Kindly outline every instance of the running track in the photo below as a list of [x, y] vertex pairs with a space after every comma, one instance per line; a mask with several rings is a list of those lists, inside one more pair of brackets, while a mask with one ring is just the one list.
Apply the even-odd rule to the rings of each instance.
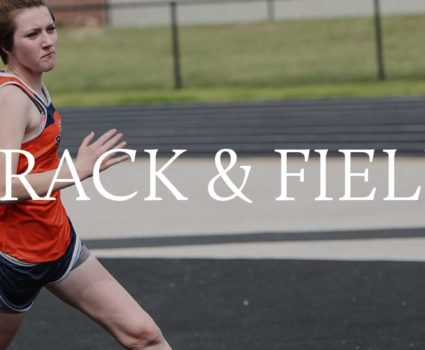
[[371, 148], [375, 149], [396, 148], [400, 154], [419, 154], [425, 149], [425, 98], [358, 99], [310, 101], [262, 102], [161, 105], [70, 109], [62, 109], [64, 131], [62, 146], [71, 150], [75, 154], [81, 140], [91, 130], [100, 133], [112, 128], [119, 128], [124, 134], [128, 143], [127, 147], [141, 152], [145, 149], [158, 149], [163, 153], [170, 153], [173, 148], [187, 149], [189, 155], [196, 156], [212, 155], [222, 148], [232, 148], [240, 154], [253, 155], [273, 155], [275, 149], [321, 148], [336, 152], [339, 148]]
[[[234, 350], [363, 349], [368, 350], [425, 349], [425, 264], [418, 262], [367, 261], [344, 261], [217, 259], [101, 259], [107, 267], [154, 317], [175, 349], [192, 350]], [[423, 132], [425, 128], [425, 100], [420, 98], [402, 99], [253, 103], [241, 104], [126, 107], [101, 109], [67, 110], [63, 111], [65, 131], [64, 146], [75, 150], [78, 141], [90, 127], [99, 132], [119, 123], [130, 142], [129, 146], [141, 151], [145, 148], [159, 148], [167, 152], [172, 148], [188, 148], [195, 155], [206, 155], [228, 146], [245, 154], [267, 154], [277, 148], [396, 148], [406, 154], [419, 154], [425, 147]], [[100, 327], [43, 291], [11, 349], [115, 349], [119, 348]], [[371, 232], [371, 238], [391, 236], [403, 237], [403, 230]], [[141, 242], [155, 246], [174, 245], [182, 242], [159, 240]], [[88, 245], [94, 248], [112, 246], [113, 242], [89, 241]], [[424, 229], [409, 232], [412, 237], [424, 237]], [[274, 240], [270, 235], [262, 235], [269, 240]], [[324, 241], [330, 237], [323, 233]], [[309, 239], [300, 235], [300, 240]]]

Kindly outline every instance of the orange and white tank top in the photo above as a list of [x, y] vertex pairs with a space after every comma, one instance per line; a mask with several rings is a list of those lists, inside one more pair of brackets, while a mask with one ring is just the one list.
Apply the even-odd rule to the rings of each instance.
[[[33, 263], [38, 263], [56, 260], [63, 255], [70, 241], [70, 223], [65, 209], [61, 201], [60, 192], [56, 191], [50, 196], [56, 199], [47, 201], [29, 200], [20, 202], [0, 205], [0, 251], [26, 262]], [[27, 95], [40, 111], [40, 126], [36, 132], [23, 140], [21, 149], [27, 151], [32, 154], [35, 160], [35, 165], [31, 173], [38, 173], [56, 169], [60, 163], [57, 152], [60, 141], [61, 129], [61, 119], [59, 114], [53, 106], [47, 90], [43, 84], [42, 89], [47, 99], [47, 103], [33, 90], [17, 77], [4, 71], [0, 70], [0, 88], [9, 85], [17, 86]], [[25, 156], [20, 155], [16, 174], [23, 174], [27, 168], [28, 164]]]

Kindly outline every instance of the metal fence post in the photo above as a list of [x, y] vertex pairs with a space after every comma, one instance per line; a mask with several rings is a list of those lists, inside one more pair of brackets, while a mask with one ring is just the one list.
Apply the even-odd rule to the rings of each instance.
[[378, 70], [378, 80], [385, 80], [386, 78], [384, 62], [383, 41], [382, 26], [381, 22], [380, 7], [380, 0], [374, 0], [374, 19], [375, 25], [376, 47], [377, 62]]
[[176, 1], [170, 1], [171, 17], [172, 41], [173, 58], [174, 68], [174, 85], [175, 89], [181, 89], [182, 87], [181, 75], [180, 64], [179, 39], [178, 34], [177, 11], [177, 5]]
[[266, 0], [267, 2], [267, 6], [268, 20], [270, 21], [274, 21], [275, 19], [275, 7], [274, 0]]
[[105, 18], [105, 23], [106, 27], [110, 27], [112, 22], [111, 21], [111, 9], [109, 0], [105, 0], [104, 4]]

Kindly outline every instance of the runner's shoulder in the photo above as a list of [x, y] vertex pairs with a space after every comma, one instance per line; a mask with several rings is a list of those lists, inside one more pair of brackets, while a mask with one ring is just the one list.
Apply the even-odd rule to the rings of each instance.
[[15, 85], [7, 85], [9, 86], [4, 86], [0, 88], [0, 106], [2, 106], [1, 110], [6, 111], [14, 111], [17, 113], [22, 112], [26, 112], [31, 106], [33, 102], [31, 100], [22, 89]]

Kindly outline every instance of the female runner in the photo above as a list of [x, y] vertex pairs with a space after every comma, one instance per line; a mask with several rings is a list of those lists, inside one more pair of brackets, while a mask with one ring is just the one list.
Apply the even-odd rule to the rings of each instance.
[[[51, 196], [55, 201], [33, 200], [22, 182], [17, 178], [13, 178], [11, 188], [16, 201], [0, 201], [0, 349], [6, 349], [16, 333], [25, 315], [42, 287], [46, 287], [52, 293], [98, 322], [103, 327], [126, 349], [171, 350], [157, 325], [129, 294], [105, 269], [81, 242], [74, 230], [60, 199], [60, 189], [67, 187], [70, 183], [56, 182]], [[54, 17], [44, 0], [0, 0], [0, 55], [7, 68], [0, 71], [0, 198], [5, 197], [7, 162], [11, 161], [13, 174], [22, 174], [28, 167], [27, 159], [15, 152], [10, 160], [2, 150], [26, 150], [35, 157], [35, 166], [26, 178], [31, 186], [40, 197], [47, 194], [59, 164], [57, 150], [60, 139], [60, 117], [53, 107], [47, 90], [42, 82], [43, 73], [52, 70], [55, 64], [57, 37]], [[74, 165], [81, 180], [91, 177], [95, 161], [108, 150], [123, 148], [122, 135], [115, 130], [110, 130], [96, 140], [92, 132], [82, 142]], [[102, 165], [103, 170], [126, 160], [127, 156], [106, 158]], [[63, 179], [72, 177], [69, 169], [61, 167], [58, 178]]]

